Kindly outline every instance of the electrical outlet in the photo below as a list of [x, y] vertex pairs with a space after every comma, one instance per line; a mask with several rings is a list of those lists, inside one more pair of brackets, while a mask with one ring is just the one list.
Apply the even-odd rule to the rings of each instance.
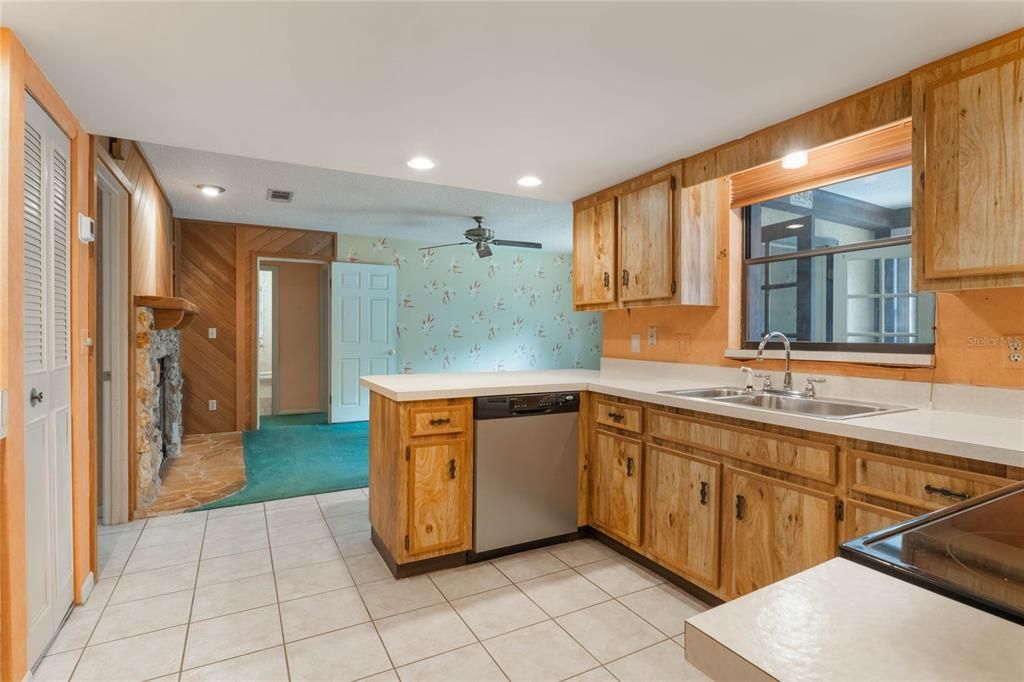
[[632, 334], [631, 337], [631, 353], [641, 353], [641, 338], [640, 334]]
[[1003, 356], [1003, 361], [1002, 366], [1006, 369], [1024, 369], [1024, 333], [1009, 335], [1006, 338], [1006, 343]]
[[211, 411], [216, 411], [217, 409], [217, 401], [215, 400], [209, 400], [208, 403], [208, 410]]
[[208, 339], [216, 339], [217, 337], [217, 328], [215, 327], [211, 327], [209, 328], [208, 329]]
[[648, 326], [647, 331], [647, 346], [657, 346], [657, 326]]

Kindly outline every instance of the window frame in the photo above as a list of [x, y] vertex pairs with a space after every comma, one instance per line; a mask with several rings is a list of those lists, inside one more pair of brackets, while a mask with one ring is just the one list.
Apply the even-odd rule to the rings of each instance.
[[[746, 350], [759, 348], [760, 341], [749, 340], [749, 266], [777, 262], [797, 261], [814, 257], [873, 250], [873, 249], [911, 244], [912, 233], [870, 241], [810, 249], [800, 255], [780, 254], [751, 257], [750, 229], [753, 205], [770, 200], [766, 198], [741, 207], [742, 251], [740, 301], [740, 348]], [[934, 355], [936, 343], [879, 343], [820, 341], [815, 342], [790, 340], [791, 350], [912, 355]], [[911, 164], [908, 157], [905, 163], [893, 166], [891, 162], [874, 167], [865, 168], [851, 177], [862, 177]], [[766, 349], [778, 350], [784, 347], [781, 342], [773, 341], [766, 345]], [[819, 187], [824, 187], [834, 181], [824, 176]], [[879, 301], [884, 295], [878, 294]]]

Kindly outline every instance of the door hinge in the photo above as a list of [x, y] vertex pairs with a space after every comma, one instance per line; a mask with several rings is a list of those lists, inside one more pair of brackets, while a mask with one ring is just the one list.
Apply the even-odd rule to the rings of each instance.
[[404, 540], [404, 549], [408, 550], [410, 546], [410, 544], [409, 535], [405, 535]]
[[677, 187], [677, 182], [675, 176], [672, 176], [671, 179], [670, 183], [670, 187], [671, 191], [675, 191]]
[[677, 290], [676, 280], [675, 282], [674, 278], [671, 283], [671, 294], [675, 294]]
[[411, 459], [411, 455], [410, 446], [406, 446], [405, 451], [405, 457], [406, 461], [410, 461]]
[[835, 514], [836, 521], [843, 521], [845, 516], [845, 506], [843, 501], [837, 501], [836, 505]]

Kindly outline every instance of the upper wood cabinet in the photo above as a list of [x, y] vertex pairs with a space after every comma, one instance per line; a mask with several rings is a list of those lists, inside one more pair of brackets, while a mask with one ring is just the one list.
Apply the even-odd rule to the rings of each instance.
[[640, 440], [601, 430], [595, 430], [590, 460], [590, 522], [595, 526], [629, 545], [638, 546], [640, 542], [641, 521], [640, 512], [642, 474], [641, 469], [642, 444]]
[[715, 180], [691, 187], [680, 187], [681, 167], [669, 167], [576, 202], [574, 216], [574, 305], [581, 310], [599, 310], [627, 307], [676, 304], [697, 305], [714, 305], [719, 230], [728, 223], [728, 180]]
[[615, 196], [574, 213], [573, 266], [573, 299], [576, 306], [615, 303], [618, 278], [616, 272], [617, 205]]
[[724, 530], [724, 551], [727, 570], [725, 592], [730, 596], [739, 596], [804, 570], [835, 556], [837, 549], [836, 496], [731, 467], [725, 468]]
[[917, 290], [932, 290], [1024, 285], [1024, 37], [986, 46], [972, 54], [951, 59], [914, 75], [912, 82], [914, 103], [914, 230]]
[[619, 196], [619, 239], [618, 243], [620, 290], [619, 299], [624, 303], [671, 298], [676, 288], [674, 279], [673, 246], [674, 238], [672, 205], [675, 182], [673, 178], [666, 178], [650, 185]]

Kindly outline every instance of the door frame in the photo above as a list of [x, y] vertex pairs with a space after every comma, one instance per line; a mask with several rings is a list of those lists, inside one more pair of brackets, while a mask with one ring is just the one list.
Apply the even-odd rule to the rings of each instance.
[[[100, 502], [103, 524], [108, 525], [128, 522], [131, 514], [130, 501], [131, 456], [129, 376], [131, 294], [129, 241], [131, 201], [130, 183], [108, 155], [98, 153], [95, 177], [98, 203], [101, 193], [108, 194], [117, 206], [114, 221], [108, 222], [109, 213], [96, 209], [102, 220], [97, 226], [96, 248], [98, 265], [97, 282], [100, 295], [98, 302], [96, 343], [97, 353], [97, 458], [102, 460], [103, 483]], [[104, 383], [103, 357], [109, 351], [113, 379]], [[104, 395], [104, 385], [110, 389], [109, 395]], [[110, 319], [104, 319], [104, 311], [109, 311]]]
[[[249, 342], [253, 351], [248, 359], [248, 368], [243, 371], [249, 376], [252, 383], [253, 396], [250, 414], [254, 428], [259, 430], [259, 409], [258, 390], [259, 382], [258, 359], [258, 327], [256, 318], [258, 311], [259, 280], [259, 272], [261, 268], [271, 266], [276, 263], [301, 263], [318, 265], [329, 270], [331, 261], [330, 257], [278, 255], [268, 252], [254, 252], [252, 256], [251, 268], [254, 274], [250, 291], [254, 304], [250, 313], [253, 317], [252, 333]], [[277, 328], [277, 300], [278, 294], [277, 277], [275, 276], [273, 313], [274, 317], [274, 361], [273, 374], [275, 407], [277, 398], [277, 361], [278, 357]], [[321, 311], [321, 329], [330, 323], [329, 317], [323, 318], [323, 306], [318, 306]], [[320, 295], [329, 297], [329, 290], [325, 292], [321, 284]], [[330, 352], [329, 346], [321, 349], [321, 354]], [[329, 404], [325, 407], [329, 412]]]

